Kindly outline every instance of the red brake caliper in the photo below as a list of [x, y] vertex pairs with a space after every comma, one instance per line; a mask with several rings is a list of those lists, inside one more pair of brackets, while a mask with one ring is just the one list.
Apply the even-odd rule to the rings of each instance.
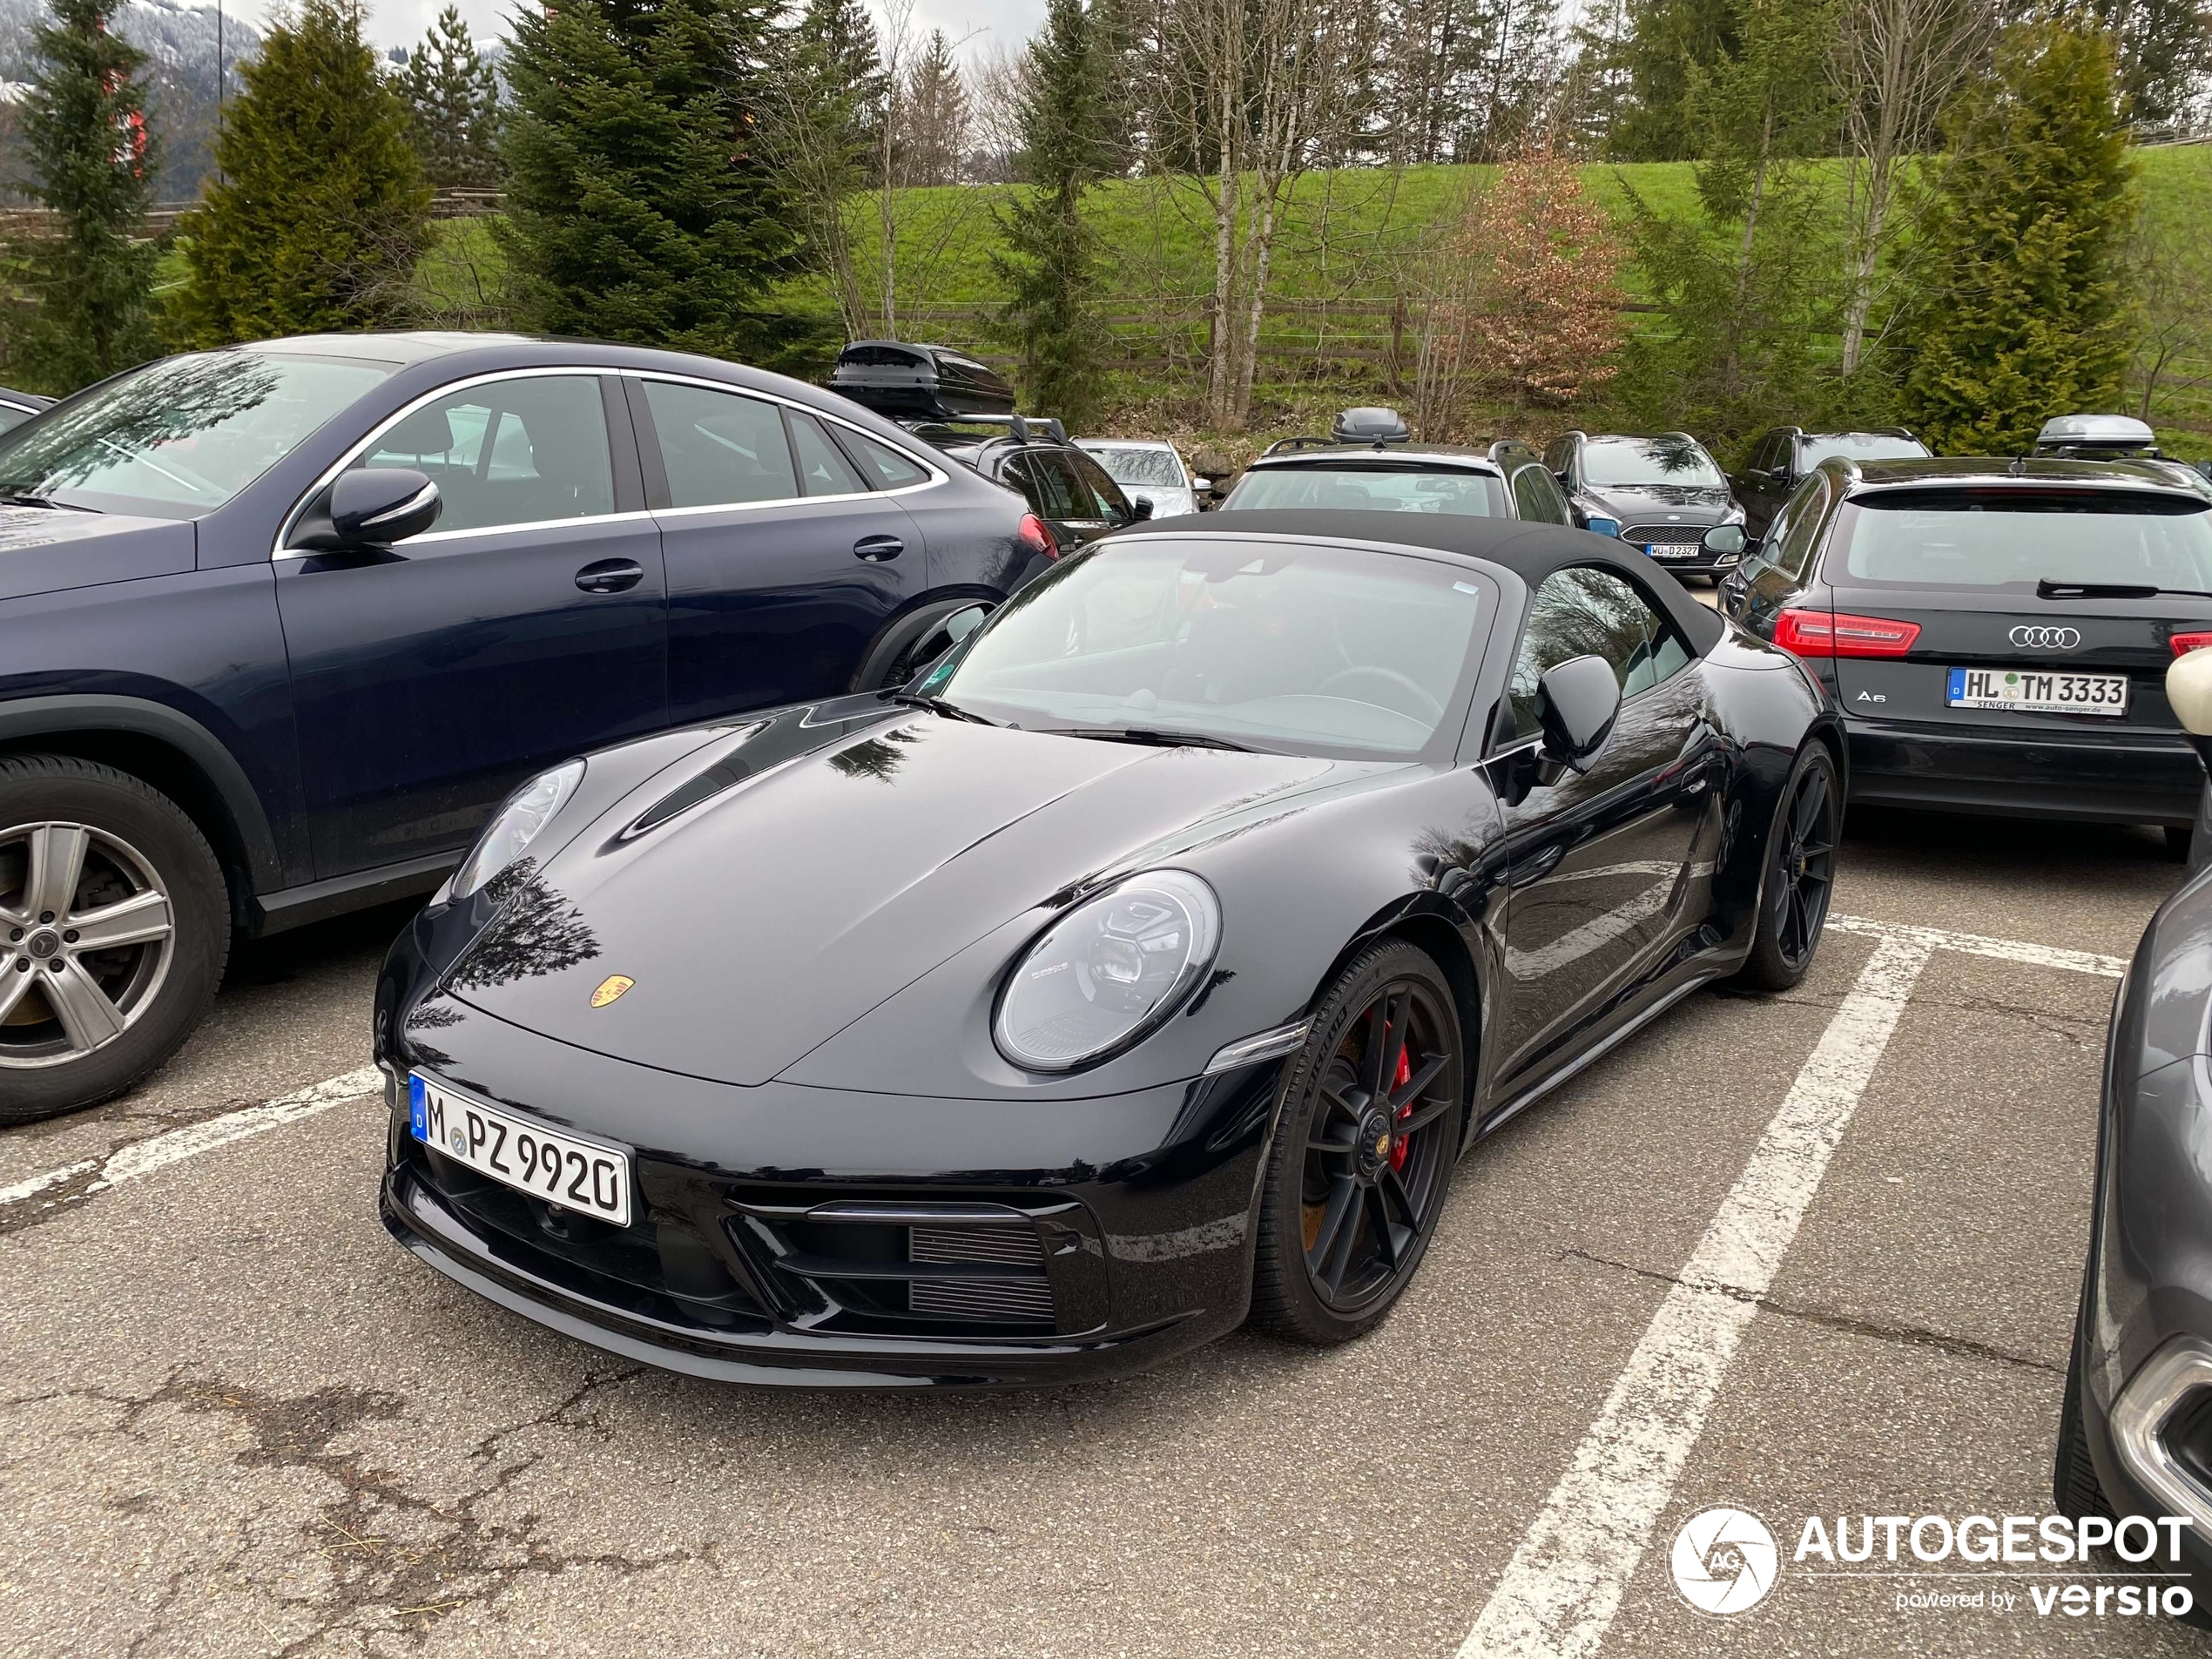
[[[1389, 1157], [1390, 1165], [1394, 1172], [1402, 1172], [1408, 1155], [1409, 1143], [1406, 1137], [1400, 1136], [1393, 1138]], [[1410, 1054], [1401, 1049], [1400, 1062], [1392, 1086], [1393, 1090], [1405, 1086], [1411, 1079]], [[1410, 1116], [1413, 1109], [1413, 1103], [1409, 1102], [1396, 1116], [1401, 1120]]]

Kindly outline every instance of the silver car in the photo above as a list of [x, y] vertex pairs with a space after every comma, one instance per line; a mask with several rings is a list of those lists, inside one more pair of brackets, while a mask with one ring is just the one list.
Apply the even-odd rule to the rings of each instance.
[[1151, 502], [1153, 520], [1198, 512], [1197, 489], [1209, 486], [1194, 481], [1176, 448], [1165, 441], [1077, 439], [1077, 445], [1093, 456], [1130, 499]]

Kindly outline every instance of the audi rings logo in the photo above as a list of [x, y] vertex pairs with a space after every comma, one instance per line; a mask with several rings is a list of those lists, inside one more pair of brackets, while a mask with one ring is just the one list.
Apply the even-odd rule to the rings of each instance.
[[1678, 1591], [1691, 1606], [1707, 1614], [1729, 1615], [1746, 1611], [1767, 1595], [1779, 1568], [1780, 1553], [1775, 1536], [1759, 1518], [1745, 1511], [1726, 1507], [1708, 1509], [1689, 1519], [1677, 1533], [1671, 1552], [1670, 1569]]
[[2021, 625], [2011, 630], [2008, 637], [2013, 645], [2026, 649], [2070, 651], [2080, 645], [2081, 637], [2074, 628], [2039, 625]]

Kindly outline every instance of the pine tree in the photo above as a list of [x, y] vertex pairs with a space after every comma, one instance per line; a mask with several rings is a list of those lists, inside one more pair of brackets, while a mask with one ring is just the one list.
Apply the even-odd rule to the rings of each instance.
[[792, 103], [806, 111], [828, 139], [830, 148], [856, 175], [854, 185], [864, 181], [886, 111], [890, 90], [872, 18], [861, 0], [808, 0], [786, 45], [784, 74], [793, 92]]
[[411, 135], [426, 178], [437, 185], [483, 187], [498, 179], [497, 135], [499, 94], [496, 76], [482, 60], [458, 8], [448, 3], [410, 57], [400, 81], [409, 111]]
[[771, 287], [794, 267], [799, 248], [783, 184], [756, 139], [772, 11], [767, 0], [562, 0], [558, 6], [518, 13], [508, 64], [513, 101], [504, 128], [508, 213], [499, 227], [529, 325], [550, 333], [635, 342], [759, 361], [784, 361], [807, 331], [771, 302]]
[[2000, 45], [1994, 78], [1968, 90], [1947, 129], [1947, 145], [1955, 156], [1924, 232], [1929, 285], [1906, 327], [1913, 360], [1905, 388], [1910, 418], [1938, 453], [2003, 454], [2025, 450], [2047, 417], [2116, 403], [2129, 343], [2124, 259], [2137, 204], [2108, 37], [2060, 17], [2015, 24]]
[[1703, 137], [1691, 105], [1697, 79], [1739, 50], [1739, 9], [1731, 0], [1630, 0], [1630, 27], [1614, 62], [1628, 85], [1613, 124], [1608, 152], [1615, 160], [1680, 160], [1701, 155]]
[[169, 325], [180, 343], [203, 347], [284, 334], [390, 327], [406, 320], [413, 269], [425, 241], [428, 196], [408, 138], [405, 107], [379, 73], [376, 56], [361, 37], [361, 14], [352, 0], [305, 0], [295, 17], [269, 30], [260, 58], [244, 70], [245, 92], [230, 105], [216, 152], [224, 176], [179, 226], [188, 279], [173, 302]]
[[1637, 257], [1662, 314], [1662, 325], [1630, 341], [1618, 395], [1639, 424], [1684, 425], [1725, 436], [1816, 408], [1823, 394], [1816, 342], [1831, 330], [1835, 306], [1832, 221], [1819, 182], [1802, 163], [1832, 143], [1836, 107], [1824, 65], [1834, 36], [1834, 0], [1747, 0], [1727, 31], [1735, 42], [1709, 69], [1689, 68], [1684, 117], [1694, 145], [1706, 155], [1696, 172], [1700, 212], [1696, 219], [1665, 217], [1635, 203]]
[[62, 394], [143, 361], [155, 353], [150, 298], [155, 249], [140, 239], [157, 161], [144, 118], [143, 56], [110, 30], [113, 0], [55, 0], [53, 22], [39, 24], [32, 37], [37, 61], [30, 93], [18, 108], [20, 143], [29, 163], [30, 193], [56, 217], [52, 233], [25, 238], [8, 250], [9, 278], [27, 292], [36, 308], [10, 328], [11, 376], [31, 387]]
[[1045, 26], [1028, 48], [1028, 69], [1019, 111], [1028, 185], [997, 217], [1006, 252], [993, 253], [993, 262], [1011, 291], [997, 320], [1003, 334], [1022, 353], [1021, 384], [1028, 401], [1040, 411], [1080, 424], [1094, 413], [1099, 395], [1100, 356], [1088, 306], [1097, 281], [1096, 234], [1083, 217], [1083, 199], [1110, 162], [1090, 20], [1082, 0], [1049, 0]]
[[895, 163], [900, 185], [939, 185], [960, 182], [972, 118], [968, 96], [949, 39], [941, 30], [934, 30], [907, 76]]

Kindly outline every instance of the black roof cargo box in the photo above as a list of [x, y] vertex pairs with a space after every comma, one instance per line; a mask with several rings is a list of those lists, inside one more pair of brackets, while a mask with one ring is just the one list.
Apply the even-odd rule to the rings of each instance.
[[948, 420], [972, 415], [1012, 415], [1015, 397], [1009, 382], [987, 366], [949, 347], [883, 341], [865, 341], [852, 343], [841, 353], [829, 381], [829, 388], [870, 409], [891, 418]]

